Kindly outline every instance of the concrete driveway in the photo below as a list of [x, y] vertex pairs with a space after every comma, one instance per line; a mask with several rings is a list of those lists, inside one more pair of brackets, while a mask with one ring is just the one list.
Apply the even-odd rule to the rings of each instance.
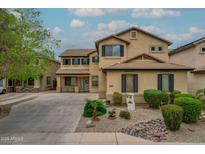
[[[13, 134], [13, 137], [17, 136], [20, 137], [22, 133], [23, 137], [30, 134], [30, 137], [35, 137], [35, 134], [45, 138], [48, 134], [48, 133], [52, 134], [59, 133], [70, 133], [74, 132], [77, 125], [80, 119], [82, 112], [84, 102], [86, 98], [92, 99], [97, 98], [97, 94], [86, 94], [56, 93], [39, 93], [39, 97], [35, 99], [12, 107], [12, 110], [9, 116], [0, 120], [0, 141], [2, 141], [2, 137], [11, 137]], [[41, 142], [36, 142], [39, 143]]]

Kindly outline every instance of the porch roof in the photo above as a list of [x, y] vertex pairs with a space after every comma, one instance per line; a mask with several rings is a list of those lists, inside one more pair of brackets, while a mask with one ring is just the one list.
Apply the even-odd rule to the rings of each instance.
[[192, 70], [194, 69], [183, 65], [182, 65], [170, 63], [164, 63], [154, 62], [142, 61], [138, 61], [140, 62], [128, 63], [118, 63], [108, 67], [102, 69], [106, 71], [113, 70]]
[[90, 74], [88, 69], [61, 69], [61, 68], [57, 70], [56, 75], [89, 75]]

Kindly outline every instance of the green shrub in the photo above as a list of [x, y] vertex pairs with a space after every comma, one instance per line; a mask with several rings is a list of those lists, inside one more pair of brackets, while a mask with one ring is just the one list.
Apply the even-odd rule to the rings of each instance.
[[199, 89], [198, 91], [197, 89], [196, 96], [197, 99], [202, 99], [200, 98], [205, 96], [205, 89]]
[[162, 104], [164, 105], [169, 103], [169, 96], [168, 92], [164, 91], [162, 91]]
[[117, 92], [114, 92], [113, 95], [113, 99], [114, 105], [122, 105], [122, 101], [123, 97], [121, 93]]
[[193, 95], [186, 93], [179, 93], [175, 95], [175, 98], [182, 97], [186, 97], [195, 98]]
[[93, 115], [93, 113], [94, 107], [92, 106], [96, 105], [96, 116], [100, 116], [106, 114], [107, 110], [106, 109], [105, 103], [101, 100], [97, 100], [99, 99], [95, 100], [86, 100], [86, 105], [85, 103], [84, 109], [83, 116], [88, 117], [92, 117]]
[[201, 101], [202, 105], [202, 109], [205, 110], [205, 100], [203, 100]]
[[151, 108], [159, 108], [160, 105], [162, 100], [162, 91], [158, 90], [150, 89], [146, 90], [144, 90], [144, 100], [148, 103]]
[[193, 121], [193, 123], [197, 122], [201, 114], [201, 101], [195, 98], [187, 97], [177, 97], [179, 98], [175, 98], [174, 103], [177, 105], [182, 107], [184, 111], [183, 118], [183, 122], [188, 123], [192, 123]]
[[131, 116], [129, 111], [120, 111], [119, 116], [122, 118], [129, 119], [127, 120], [131, 119]]
[[164, 120], [165, 123], [168, 129], [172, 131], [175, 131], [179, 129], [182, 122], [183, 115], [183, 111], [182, 107], [178, 106], [179, 105], [170, 104], [168, 105], [164, 105], [162, 108], [162, 113]]
[[180, 94], [181, 92], [182, 91], [175, 90], [174, 91], [170, 93], [170, 102], [173, 103], [174, 103], [175, 96], [176, 94]]

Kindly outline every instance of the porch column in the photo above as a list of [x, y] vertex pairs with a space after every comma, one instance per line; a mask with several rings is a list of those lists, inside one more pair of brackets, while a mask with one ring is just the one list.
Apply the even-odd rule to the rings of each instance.
[[57, 76], [57, 89], [56, 87], [57, 92], [62, 92], [61, 87], [62, 89], [61, 84], [61, 77], [59, 76]]
[[34, 88], [40, 88], [40, 78], [39, 78], [35, 80], [34, 81]]
[[6, 90], [7, 86], [7, 80], [5, 79], [3, 79], [3, 88], [5, 88]]

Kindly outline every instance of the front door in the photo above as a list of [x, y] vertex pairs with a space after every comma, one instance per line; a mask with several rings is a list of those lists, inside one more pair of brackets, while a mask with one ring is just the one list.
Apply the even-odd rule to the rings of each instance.
[[80, 92], [88, 92], [89, 90], [89, 78], [85, 77], [87, 78], [80, 78]]

